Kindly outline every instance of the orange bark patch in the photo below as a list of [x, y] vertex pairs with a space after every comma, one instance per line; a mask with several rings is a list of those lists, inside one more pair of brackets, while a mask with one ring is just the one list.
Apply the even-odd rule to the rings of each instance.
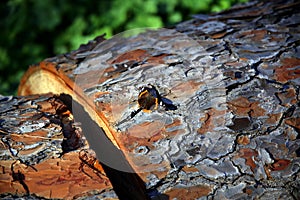
[[171, 124], [168, 124], [164, 127], [167, 129], [168, 128], [177, 127], [175, 126], [180, 126], [182, 124], [180, 119], [177, 118], [175, 119], [174, 120]]
[[[38, 131], [37, 131], [25, 134], [19, 135], [21, 134], [11, 134], [11, 139], [15, 142], [22, 142], [27, 144], [34, 144], [40, 141], [42, 141], [50, 138], [47, 138], [47, 132], [45, 131], [40, 130]], [[63, 137], [62, 133], [59, 138], [63, 139]]]
[[243, 97], [240, 97], [236, 99], [229, 102], [228, 101], [228, 106], [236, 115], [241, 116], [248, 116], [249, 114], [250, 113], [252, 117], [257, 117], [266, 115], [265, 114], [265, 110], [259, 106], [259, 102], [250, 102], [247, 98]]
[[247, 136], [241, 135], [243, 136], [239, 136], [237, 140], [237, 143], [241, 145], [246, 145], [250, 143], [250, 140], [248, 136]]
[[245, 37], [249, 38], [251, 37], [254, 43], [255, 42], [261, 42], [262, 39], [266, 37], [265, 36], [268, 34], [267, 30], [252, 30], [248, 31], [242, 32], [241, 37]]
[[228, 103], [230, 108], [237, 114], [243, 113], [245, 112], [244, 109], [249, 108], [251, 104], [250, 103], [248, 99], [244, 97], [238, 97], [238, 98], [233, 100]]
[[133, 60], [138, 62], [141, 61], [146, 60], [144, 59], [150, 56], [147, 52], [146, 50], [138, 49], [130, 51], [129, 51], [122, 54], [118, 56], [118, 57], [111, 61], [108, 62], [112, 64], [119, 63], [121, 63], [127, 61], [131, 61]]
[[209, 195], [213, 188], [207, 185], [198, 185], [200, 186], [196, 186], [187, 188], [174, 188], [166, 192], [170, 199], [176, 198], [177, 199], [183, 200], [188, 199], [194, 199]]
[[256, 165], [253, 159], [253, 158], [257, 157], [258, 153], [256, 150], [251, 149], [247, 148], [244, 148], [239, 150], [239, 155], [240, 157], [245, 159], [246, 161], [246, 165], [248, 165], [251, 169], [253, 173], [256, 167]]
[[152, 64], [163, 64], [165, 63], [164, 58], [170, 54], [160, 54], [162, 55], [154, 56], [151, 57], [146, 61]]
[[[46, 161], [33, 166], [35, 168], [28, 167], [23, 164], [14, 164], [13, 171], [24, 176], [24, 181], [30, 193], [40, 197], [48, 198], [71, 199], [78, 195], [82, 195], [87, 192], [96, 191], [100, 192], [107, 189], [113, 189], [107, 177], [98, 175], [91, 169], [87, 167], [83, 167], [86, 174], [79, 169], [81, 161], [79, 159], [78, 153], [73, 152], [64, 155], [62, 158], [52, 159], [46, 160]], [[26, 194], [26, 191], [22, 185], [18, 180], [13, 181], [11, 167], [14, 161], [3, 161], [1, 163], [2, 169], [0, 175], [0, 193], [9, 193], [22, 195]]]
[[188, 173], [189, 172], [199, 172], [199, 171], [196, 167], [192, 167], [184, 166], [182, 169], [183, 171]]
[[265, 114], [265, 110], [259, 106], [259, 102], [254, 102], [251, 104], [250, 111], [250, 115], [253, 117], [257, 117], [266, 115]]
[[111, 103], [100, 102], [96, 102], [95, 104], [98, 111], [99, 110], [101, 112], [110, 114], [112, 111], [112, 107]]
[[172, 88], [171, 87], [172, 94], [174, 94], [176, 98], [183, 97], [185, 97], [193, 95], [199, 88], [199, 86], [203, 85], [203, 83], [201, 82], [196, 82], [192, 80], [184, 82], [183, 82], [176, 85]]
[[247, 194], [250, 195], [252, 195], [253, 191], [251, 189], [247, 188], [243, 191]]
[[217, 110], [213, 108], [212, 108], [208, 110], [207, 111], [204, 117], [200, 118], [199, 121], [202, 122], [202, 126], [196, 131], [200, 134], [204, 134], [209, 131], [211, 131], [216, 127], [218, 127], [223, 126], [225, 121], [224, 117], [227, 111], [228, 110]]
[[221, 32], [220, 32], [212, 35], [211, 38], [216, 39], [218, 39], [223, 37], [228, 33], [225, 31]]
[[285, 119], [285, 122], [286, 124], [291, 126], [299, 130], [300, 130], [300, 118], [287, 118], [289, 119]]
[[128, 129], [128, 133], [131, 137], [142, 138], [150, 138], [157, 134], [161, 133], [161, 132], [164, 127], [164, 123], [163, 123], [159, 121], [154, 121], [152, 122], [146, 122], [133, 126]]
[[277, 97], [280, 99], [281, 103], [281, 105], [288, 106], [290, 106], [287, 104], [295, 104], [297, 101], [296, 96], [297, 98], [297, 96], [296, 92], [294, 88], [290, 88], [285, 91], [286, 92], [277, 93]]
[[294, 58], [287, 58], [280, 62], [283, 64], [283, 65], [279, 67], [275, 68], [275, 76], [276, 80], [282, 83], [285, 83], [291, 80], [295, 79], [300, 78], [300, 59]]
[[276, 162], [274, 162], [271, 166], [271, 170], [276, 171], [280, 171], [285, 169], [290, 165], [291, 161], [290, 160], [282, 159], [278, 159], [280, 160], [276, 160]]
[[282, 114], [280, 113], [276, 113], [278, 114], [270, 114], [266, 115], [268, 116], [268, 118], [265, 123], [268, 124], [277, 124], [280, 119], [280, 118]]
[[119, 140], [122, 141], [123, 145], [122, 145], [126, 150], [130, 152], [138, 146], [147, 146], [152, 149], [152, 143], [161, 139], [165, 137], [164, 132], [165, 132], [164, 123], [163, 123], [159, 121], [154, 121], [152, 122], [146, 122], [139, 124], [137, 124], [129, 128], [126, 133], [122, 134], [119, 135]]

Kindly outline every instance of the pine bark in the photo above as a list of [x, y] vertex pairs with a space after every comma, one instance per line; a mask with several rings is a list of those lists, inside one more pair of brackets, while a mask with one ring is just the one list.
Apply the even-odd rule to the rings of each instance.
[[[101, 36], [72, 52], [47, 59], [30, 68], [24, 76], [19, 87], [19, 95], [31, 95], [51, 92], [55, 94], [67, 94], [72, 97], [71, 112], [77, 122], [81, 122], [82, 132], [88, 142], [89, 148], [94, 150], [100, 164], [104, 169], [103, 177], [109, 180], [106, 190], [112, 193], [111, 183], [120, 199], [124, 198], [126, 190], [131, 197], [143, 198], [145, 192], [149, 198], [156, 199], [172, 198], [183, 199], [207, 198], [212, 199], [299, 199], [300, 177], [300, 138], [300, 101], [299, 96], [300, 74], [300, 28], [299, 1], [255, 1], [234, 7], [227, 11], [210, 15], [194, 15], [193, 19], [181, 23], [170, 29], [147, 30], [138, 34], [132, 31], [127, 32], [106, 40]], [[27, 188], [27, 179], [17, 181], [26, 193], [43, 197]], [[15, 125], [5, 129], [3, 138], [11, 137]], [[69, 151], [66, 155], [73, 154], [84, 149], [83, 145]], [[10, 169], [10, 182], [15, 183], [13, 176], [15, 172]], [[132, 192], [131, 187], [137, 188], [137, 193]], [[21, 194], [8, 189], [8, 193]], [[6, 143], [6, 152], [10, 147]], [[9, 170], [10, 162], [5, 169]], [[66, 148], [74, 145], [69, 143]]]

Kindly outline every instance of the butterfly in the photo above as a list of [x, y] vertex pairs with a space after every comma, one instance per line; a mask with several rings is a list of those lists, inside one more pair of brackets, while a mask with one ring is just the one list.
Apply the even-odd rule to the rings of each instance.
[[159, 109], [158, 108], [159, 106], [163, 106], [164, 107], [166, 111], [171, 110], [176, 110], [177, 108], [177, 106], [173, 104], [173, 103], [171, 100], [161, 96], [157, 89], [152, 85], [149, 85], [149, 87], [147, 86], [142, 88], [138, 96], [138, 100], [137, 100], [139, 107], [139, 109], [131, 113], [131, 118], [132, 118], [141, 111], [143, 110], [145, 112], [151, 112], [151, 110]]
[[130, 116], [129, 116], [118, 123], [115, 125], [118, 126], [131, 119], [141, 111], [147, 112], [151, 112], [153, 110], [158, 109], [159, 105], [164, 107], [166, 111], [171, 110], [176, 110], [177, 106], [173, 104], [171, 100], [161, 96], [157, 89], [152, 85], [149, 84], [148, 86], [142, 87], [139, 93], [137, 101], [138, 103], [139, 108], [131, 113]]

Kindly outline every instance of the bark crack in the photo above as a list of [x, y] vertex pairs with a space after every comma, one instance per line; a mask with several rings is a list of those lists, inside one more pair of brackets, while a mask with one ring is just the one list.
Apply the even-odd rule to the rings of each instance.
[[297, 104], [294, 104], [288, 108], [282, 115], [279, 120], [278, 124], [274, 127], [268, 127], [265, 133], [263, 134], [269, 134], [274, 131], [278, 129], [282, 124], [283, 120], [287, 118], [292, 116], [296, 108]]
[[226, 96], [229, 96], [227, 95], [233, 91], [231, 90], [233, 90], [239, 87], [240, 86], [244, 85], [249, 83], [255, 79], [259, 73], [258, 68], [257, 70], [258, 66], [263, 62], [261, 61], [257, 61], [257, 62], [252, 64], [250, 68], [255, 70], [255, 74], [251, 76], [249, 76], [249, 79], [243, 82], [237, 82], [226, 87]]

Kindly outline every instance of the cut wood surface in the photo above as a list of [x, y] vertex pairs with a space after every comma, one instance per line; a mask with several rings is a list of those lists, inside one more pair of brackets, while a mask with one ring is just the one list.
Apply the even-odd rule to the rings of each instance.
[[[99, 163], [117, 170], [107, 176], [116, 189], [124, 188], [128, 181], [122, 186], [112, 180], [117, 171], [134, 172], [138, 177], [124, 175], [124, 179], [133, 180], [132, 186], [138, 188], [143, 194], [143, 187], [139, 179], [143, 180], [150, 198], [191, 199], [201, 198], [218, 199], [300, 199], [300, 176], [300, 138], [300, 101], [299, 96], [300, 74], [300, 27], [300, 2], [292, 1], [252, 2], [237, 6], [225, 12], [209, 15], [195, 15], [192, 20], [180, 23], [173, 28], [153, 30], [129, 31], [105, 41], [102, 36], [72, 52], [46, 59], [28, 70], [20, 83], [19, 94], [24, 95], [38, 94], [51, 92], [57, 94], [65, 93], [71, 95], [76, 105], [80, 105], [89, 116], [85, 118], [74, 105], [72, 110], [75, 120], [82, 123], [84, 134], [91, 148], [96, 152]], [[90, 117], [99, 128], [91, 129], [91, 122], [83, 122]], [[104, 140], [103, 131], [109, 140]], [[117, 191], [119, 199], [122, 191]], [[69, 150], [72, 155], [74, 150]]]

